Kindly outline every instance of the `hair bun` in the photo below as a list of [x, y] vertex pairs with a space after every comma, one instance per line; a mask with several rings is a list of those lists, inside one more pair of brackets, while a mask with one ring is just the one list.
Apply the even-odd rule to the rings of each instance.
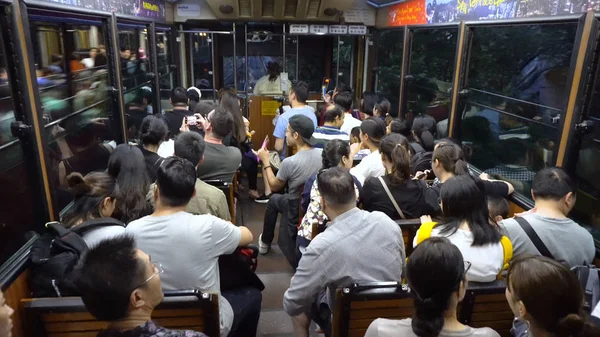
[[576, 314], [569, 314], [558, 322], [557, 327], [558, 336], [571, 336], [575, 337], [580, 335], [580, 334], [584, 328], [585, 324], [585, 320], [580, 315]]
[[87, 184], [83, 175], [77, 172], [73, 172], [67, 176], [67, 182], [70, 190], [76, 197], [84, 195], [90, 191], [91, 187]]

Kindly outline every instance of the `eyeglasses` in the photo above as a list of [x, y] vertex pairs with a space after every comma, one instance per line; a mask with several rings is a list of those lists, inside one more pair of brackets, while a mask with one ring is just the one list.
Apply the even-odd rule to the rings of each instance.
[[148, 283], [151, 280], [158, 275], [164, 273], [164, 269], [161, 263], [152, 263], [154, 267], [155, 271], [154, 273], [143, 282], [137, 286], [132, 289], [136, 289], [141, 287]]

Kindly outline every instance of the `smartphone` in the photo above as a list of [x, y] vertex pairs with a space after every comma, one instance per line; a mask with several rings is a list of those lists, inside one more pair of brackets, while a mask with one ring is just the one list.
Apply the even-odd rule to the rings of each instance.
[[421, 179], [428, 176], [431, 171], [429, 170], [425, 170], [415, 177], [415, 178], [420, 179]]
[[186, 124], [189, 125], [197, 125], [198, 123], [198, 118], [195, 116], [187, 116], [186, 119]]
[[265, 148], [265, 150], [268, 144], [269, 140], [268, 134], [267, 136], [265, 136], [264, 140], [261, 146], [261, 148]]

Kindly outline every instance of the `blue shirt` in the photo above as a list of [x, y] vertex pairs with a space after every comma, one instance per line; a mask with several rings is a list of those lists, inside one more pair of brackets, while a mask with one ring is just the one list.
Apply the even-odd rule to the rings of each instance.
[[285, 135], [287, 127], [289, 123], [289, 119], [293, 116], [300, 114], [310, 118], [313, 122], [316, 129], [317, 121], [316, 116], [313, 110], [309, 106], [305, 106], [301, 108], [293, 108], [280, 115], [275, 126], [273, 134], [274, 137], [284, 140], [284, 145], [280, 157], [282, 160], [286, 157], [286, 153], [287, 147], [285, 144]]
[[337, 139], [344, 140], [347, 144], [349, 141], [349, 135], [337, 128], [332, 126], [320, 126], [322, 127], [317, 127], [313, 134], [313, 136], [317, 142], [313, 147], [316, 148], [323, 148], [330, 140]]

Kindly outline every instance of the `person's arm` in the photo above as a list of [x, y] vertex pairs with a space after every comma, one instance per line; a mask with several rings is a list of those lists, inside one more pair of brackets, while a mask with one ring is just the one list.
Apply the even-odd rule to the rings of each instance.
[[[284, 187], [287, 180], [283, 181], [276, 177], [270, 164], [269, 158], [269, 154], [268, 150], [261, 148], [257, 154], [261, 161], [263, 165], [263, 174], [265, 174], [266, 179], [270, 187], [273, 192], [277, 192], [282, 191]], [[283, 161], [279, 171], [280, 172], [284, 171], [284, 166]]]
[[363, 206], [363, 209], [370, 212], [374, 211], [373, 208], [373, 200], [374, 184], [373, 179], [367, 179], [364, 184], [364, 185], [362, 189], [362, 194], [361, 198]]
[[281, 153], [283, 151], [285, 143], [285, 140], [281, 138], [276, 138], [274, 146], [274, 149], [279, 153]]
[[286, 130], [288, 123], [288, 119], [281, 115], [278, 119], [273, 132], [273, 136], [275, 137], [275, 141], [274, 148], [277, 152], [281, 153], [283, 151], [285, 144], [285, 138]]
[[506, 197], [513, 193], [514, 189], [513, 185], [505, 181], [497, 180], [483, 180], [483, 184], [486, 194], [493, 196], [502, 197]]
[[253, 235], [250, 230], [247, 227], [243, 226], [239, 226], [241, 227], [237, 227], [241, 232], [241, 238], [238, 245], [240, 247], [244, 247], [252, 243], [253, 239]]
[[305, 184], [302, 193], [302, 200], [301, 204], [303, 212], [306, 213], [308, 206], [310, 202], [312, 183], [313, 185], [314, 181], [311, 177]]
[[215, 255], [219, 256], [233, 253], [237, 249], [235, 248], [246, 246], [253, 241], [252, 233], [245, 227], [238, 227], [229, 222], [213, 216], [199, 215], [199, 217], [209, 217], [212, 221], [211, 225], [212, 227], [212, 240], [215, 251]]

